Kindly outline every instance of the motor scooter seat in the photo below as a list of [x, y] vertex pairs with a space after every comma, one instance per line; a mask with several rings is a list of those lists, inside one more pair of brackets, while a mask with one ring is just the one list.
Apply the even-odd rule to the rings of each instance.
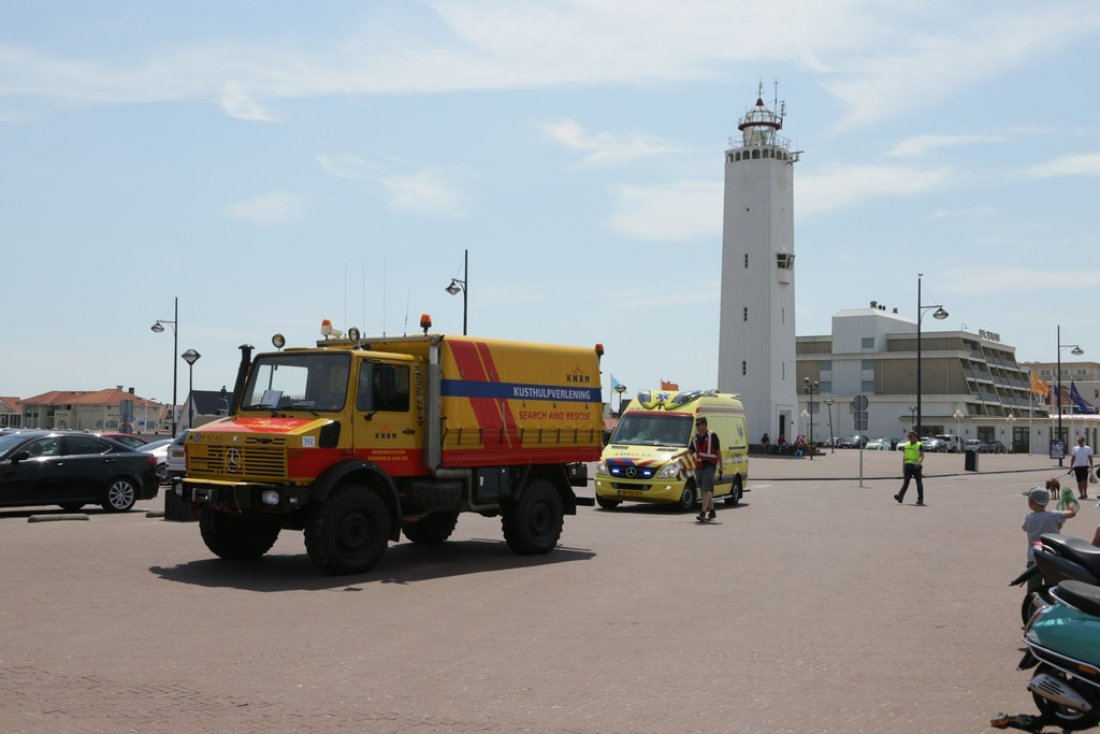
[[1098, 586], [1075, 580], [1066, 580], [1057, 585], [1054, 594], [1057, 598], [1078, 609], [1090, 615], [1100, 617], [1100, 586]]
[[1053, 549], [1057, 554], [1073, 559], [1078, 559], [1091, 570], [1100, 570], [1100, 548], [1080, 538], [1058, 534], [1043, 534], [1040, 542]]

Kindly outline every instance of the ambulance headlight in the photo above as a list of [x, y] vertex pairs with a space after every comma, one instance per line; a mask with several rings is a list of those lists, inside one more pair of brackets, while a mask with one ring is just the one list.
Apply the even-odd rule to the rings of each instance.
[[268, 506], [278, 506], [280, 499], [278, 491], [270, 489], [262, 491], [261, 496], [261, 504]]
[[666, 464], [657, 475], [657, 479], [668, 479], [677, 477], [680, 473], [681, 468], [679, 462], [671, 462]]
[[596, 474], [601, 475], [609, 475], [606, 462], [600, 459], [596, 466]]

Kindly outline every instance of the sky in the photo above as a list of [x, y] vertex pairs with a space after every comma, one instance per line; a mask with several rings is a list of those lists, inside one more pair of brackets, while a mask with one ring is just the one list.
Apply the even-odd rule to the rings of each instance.
[[[463, 298], [444, 291], [452, 278], [466, 279], [470, 335], [576, 345], [604, 344], [604, 386], [612, 375], [631, 392], [674, 380], [684, 389], [716, 387], [725, 150], [762, 85], [766, 102], [785, 101], [784, 134], [801, 154], [794, 177], [797, 335], [829, 334], [832, 315], [876, 301], [915, 319], [919, 272], [923, 304], [942, 304], [951, 316], [924, 328], [995, 332], [1024, 361], [1055, 361], [1060, 344], [1079, 344], [1087, 361], [1100, 361], [1100, 92], [1100, 5], [1091, 0], [1039, 3], [1018, 1], [728, 0], [466, 0], [106, 2], [0, 0], [0, 395], [26, 398], [48, 391], [133, 387], [140, 397], [170, 402], [176, 363], [179, 403], [186, 397], [189, 367], [175, 356], [190, 348], [202, 354], [191, 375], [195, 389], [232, 388], [242, 343], [268, 350], [277, 331], [293, 346], [312, 345], [325, 318], [368, 335], [416, 333], [422, 312], [431, 314], [434, 332], [462, 333]], [[149, 328], [158, 319], [178, 322], [159, 334]]]

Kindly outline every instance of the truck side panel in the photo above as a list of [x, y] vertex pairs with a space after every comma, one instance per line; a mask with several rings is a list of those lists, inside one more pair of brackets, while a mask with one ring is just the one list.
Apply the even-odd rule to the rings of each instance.
[[443, 342], [441, 365], [442, 466], [455, 467], [596, 461], [599, 456], [603, 424], [598, 356], [590, 349], [451, 337]]

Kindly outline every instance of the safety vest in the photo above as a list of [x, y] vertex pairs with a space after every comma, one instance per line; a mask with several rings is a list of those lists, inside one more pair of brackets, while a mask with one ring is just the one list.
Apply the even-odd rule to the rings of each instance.
[[714, 433], [708, 430], [705, 438], [696, 434], [694, 438], [695, 457], [697, 462], [706, 464], [717, 465], [719, 457], [713, 447], [714, 441]]
[[903, 445], [904, 455], [904, 463], [909, 464], [916, 464], [920, 458], [923, 446], [921, 442], [917, 441], [918, 442], [908, 442]]

